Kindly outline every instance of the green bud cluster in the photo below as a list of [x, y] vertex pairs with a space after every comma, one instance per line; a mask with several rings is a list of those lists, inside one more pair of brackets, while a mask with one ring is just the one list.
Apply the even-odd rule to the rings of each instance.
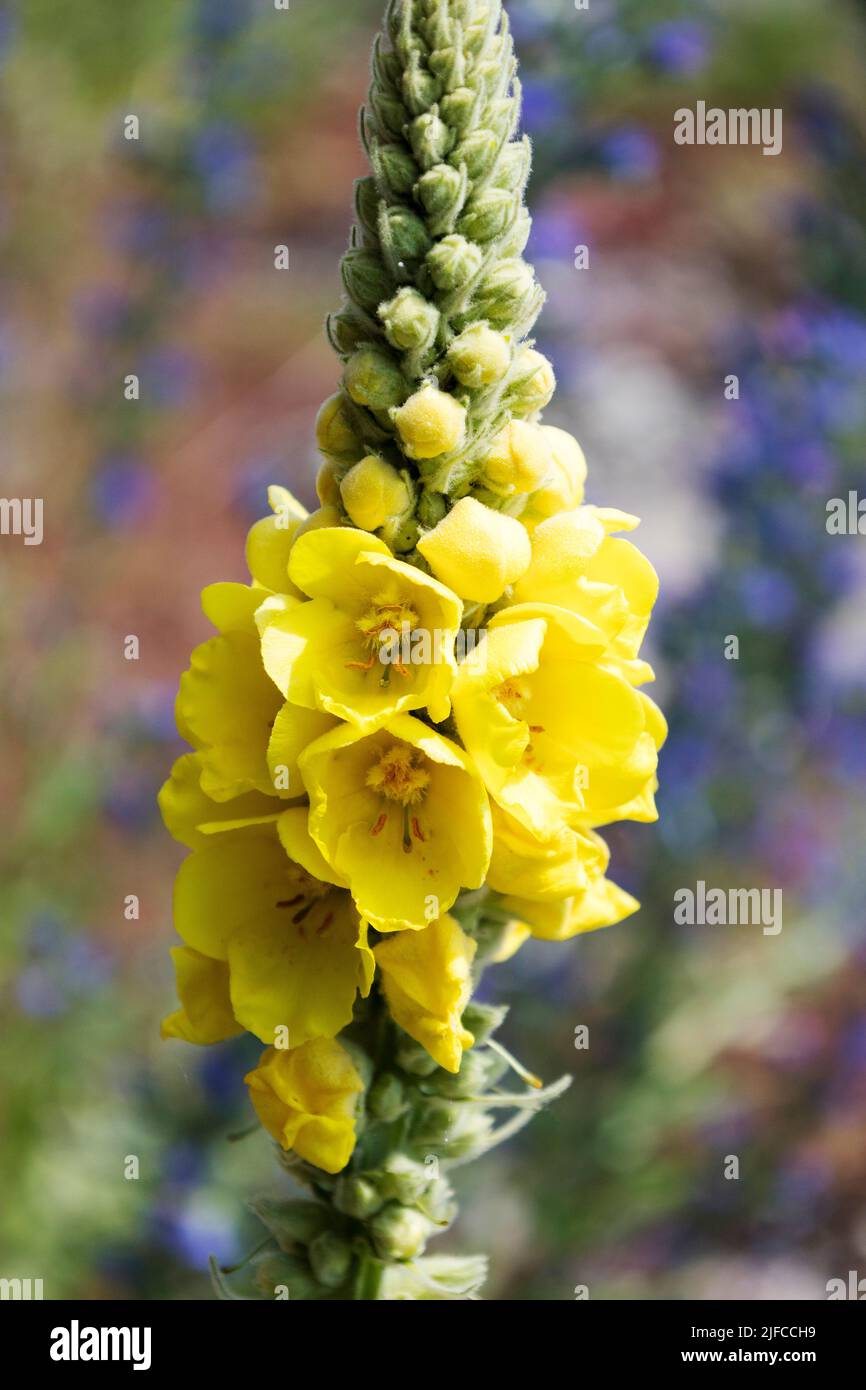
[[535, 1105], [533, 1092], [504, 1093], [500, 1085], [509, 1063], [490, 1044], [508, 1010], [470, 1001], [462, 1021], [475, 1035], [476, 1045], [464, 1054], [458, 1074], [443, 1071], [427, 1052], [386, 1016], [375, 994], [356, 1010], [356, 1020], [341, 1039], [364, 1064], [366, 1086], [357, 1124], [358, 1140], [349, 1166], [335, 1177], [279, 1150], [280, 1165], [311, 1194], [308, 1199], [259, 1198], [250, 1207], [268, 1231], [268, 1239], [235, 1274], [217, 1275], [219, 1287], [228, 1297], [312, 1299], [439, 1298], [473, 1298], [486, 1272], [485, 1262], [475, 1256], [449, 1267], [455, 1287], [419, 1293], [417, 1283], [439, 1269], [440, 1256], [427, 1265], [427, 1242], [449, 1228], [458, 1213], [449, 1171], [491, 1149], [513, 1124], [498, 1125], [498, 1115], [510, 1099], [516, 1108], [533, 1101], [529, 1115], [548, 1098], [541, 1095]]
[[[489, 443], [513, 416], [532, 417], [548, 402], [551, 391], [526, 389], [528, 370], [524, 344], [545, 299], [532, 268], [522, 257], [532, 223], [523, 201], [532, 158], [529, 140], [518, 135], [521, 96], [508, 20], [500, 0], [390, 0], [383, 34], [375, 45], [370, 96], [361, 116], [361, 138], [373, 172], [355, 185], [355, 225], [341, 268], [347, 303], [329, 319], [328, 336], [344, 363], [341, 418], [348, 432], [337, 455], [332, 454], [337, 485], [351, 465], [372, 454], [412, 476], [411, 503], [390, 525], [385, 538], [394, 550], [415, 561], [417, 537], [478, 483]], [[466, 427], [456, 443], [434, 458], [417, 458], [402, 438], [394, 416], [407, 399], [428, 384], [452, 395], [466, 412]]]

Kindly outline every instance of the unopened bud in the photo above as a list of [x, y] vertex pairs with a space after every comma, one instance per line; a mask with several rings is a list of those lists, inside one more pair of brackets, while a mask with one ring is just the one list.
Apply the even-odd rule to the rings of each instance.
[[316, 489], [319, 500], [323, 505], [337, 507], [341, 501], [340, 487], [338, 479], [336, 466], [332, 460], [327, 460], [321, 465], [316, 478]]
[[469, 88], [461, 87], [445, 96], [440, 103], [440, 113], [445, 122], [456, 132], [460, 134], [469, 129], [473, 124], [479, 102], [479, 92]]
[[405, 103], [410, 113], [416, 116], [429, 110], [436, 102], [441, 94], [442, 86], [436, 75], [436, 70], [430, 64], [430, 70], [422, 66], [417, 55], [413, 54], [413, 60], [402, 76], [402, 90]]
[[318, 1283], [325, 1288], [336, 1289], [342, 1286], [348, 1277], [353, 1261], [352, 1251], [348, 1242], [333, 1232], [327, 1230], [314, 1239], [308, 1247], [308, 1256], [313, 1273]]
[[469, 204], [458, 224], [459, 231], [475, 241], [484, 244], [503, 236], [512, 224], [520, 208], [519, 195], [503, 189], [489, 188]]
[[379, 147], [377, 157], [380, 163], [382, 174], [389, 187], [399, 196], [410, 195], [419, 176], [418, 166], [404, 146], [396, 144], [387, 144]]
[[464, 193], [464, 180], [459, 170], [448, 164], [439, 164], [419, 178], [415, 191], [433, 225], [433, 230], [453, 224], [451, 220], [459, 209]]
[[426, 170], [443, 161], [449, 150], [452, 140], [451, 133], [435, 109], [418, 116], [408, 125], [408, 138], [416, 159], [422, 168]]
[[394, 1203], [390, 1203], [373, 1217], [369, 1225], [370, 1233], [377, 1253], [382, 1259], [403, 1261], [412, 1259], [422, 1254], [431, 1231], [431, 1223], [417, 1210]]
[[380, 1190], [386, 1198], [396, 1200], [405, 1205], [415, 1205], [427, 1191], [431, 1182], [431, 1174], [425, 1166], [402, 1153], [397, 1153], [389, 1156], [385, 1161], [379, 1183]]
[[395, 1120], [405, 1113], [409, 1103], [404, 1085], [394, 1073], [382, 1073], [374, 1081], [367, 1095], [367, 1108], [373, 1118], [389, 1122]]
[[556, 389], [556, 380], [552, 365], [544, 355], [533, 348], [523, 347], [515, 358], [514, 369], [508, 388], [508, 399], [513, 412], [523, 416], [530, 416], [542, 410], [550, 403]]
[[551, 461], [550, 446], [541, 428], [518, 419], [512, 419], [493, 440], [484, 463], [484, 479], [491, 488], [505, 496], [513, 492], [529, 494], [539, 487], [550, 471]]
[[334, 1191], [333, 1202], [337, 1210], [343, 1214], [359, 1220], [365, 1220], [379, 1210], [383, 1204], [384, 1199], [375, 1184], [365, 1177], [343, 1173], [339, 1176]]
[[299, 1257], [270, 1250], [252, 1259], [251, 1266], [254, 1271], [254, 1285], [266, 1298], [275, 1298], [278, 1294], [285, 1298], [284, 1289], [290, 1301], [309, 1301], [321, 1298], [321, 1288], [311, 1275], [306, 1263]]
[[528, 534], [518, 521], [486, 506], [474, 498], [466, 497], [459, 500], [448, 514], [438, 525], [419, 540], [418, 548], [428, 563], [434, 575], [462, 598], [483, 603], [493, 602], [526, 571], [532, 558]]
[[532, 268], [520, 258], [511, 258], [498, 263], [485, 278], [473, 302], [473, 311], [477, 317], [487, 319], [493, 327], [508, 328], [516, 321], [521, 321], [529, 314], [534, 302], [541, 299]]
[[529, 240], [532, 227], [532, 219], [527, 209], [521, 206], [512, 226], [500, 242], [497, 249], [499, 255], [503, 258], [514, 258], [521, 257]]
[[384, 299], [388, 298], [393, 290], [393, 284], [378, 254], [368, 250], [352, 249], [344, 255], [341, 266], [342, 278], [348, 294], [356, 303], [369, 312], [373, 312]]
[[531, 146], [527, 136], [520, 140], [507, 143], [502, 149], [497, 165], [493, 181], [496, 187], [522, 193], [529, 173], [531, 162]]
[[332, 345], [340, 355], [346, 357], [354, 351], [360, 342], [367, 340], [370, 336], [369, 324], [360, 317], [354, 306], [351, 305], [328, 317], [327, 326], [328, 335]]
[[398, 363], [385, 350], [368, 346], [357, 351], [347, 365], [344, 380], [346, 389], [352, 400], [375, 411], [383, 411], [400, 404], [405, 400], [408, 388]]
[[[462, 1025], [475, 1036], [476, 1046], [485, 1043], [496, 1031], [501, 1025], [508, 1013], [508, 1006], [495, 1006], [472, 1001], [463, 1010]], [[468, 1056], [474, 1055], [469, 1052]]]
[[400, 435], [404, 451], [411, 459], [429, 459], [456, 450], [464, 442], [466, 423], [466, 409], [450, 394], [428, 385], [410, 397], [402, 407], [391, 414]]
[[322, 453], [329, 457], [339, 459], [356, 458], [360, 449], [360, 442], [351, 425], [343, 395], [339, 392], [326, 400], [320, 409], [316, 421], [316, 437], [318, 446]]
[[536, 519], [546, 518], [563, 511], [568, 512], [579, 507], [583, 501], [587, 469], [586, 460], [578, 442], [567, 432], [554, 427], [544, 426], [543, 431], [551, 450], [551, 469], [549, 475], [530, 499], [531, 510]]
[[377, 120], [384, 129], [393, 136], [399, 137], [403, 135], [409, 116], [404, 105], [395, 97], [374, 88], [370, 95], [370, 103]]
[[457, 1098], [465, 1096], [480, 1096], [504, 1075], [509, 1064], [493, 1051], [473, 1050], [464, 1053], [458, 1074], [452, 1075], [444, 1073], [436, 1078], [437, 1091], [444, 1096]]
[[508, 338], [480, 322], [468, 328], [452, 341], [447, 354], [449, 363], [458, 381], [464, 386], [475, 389], [495, 384], [505, 376], [511, 363], [511, 349]]
[[424, 222], [416, 213], [406, 207], [395, 205], [387, 209], [384, 215], [384, 224], [380, 233], [384, 242], [388, 237], [396, 259], [401, 262], [414, 262], [423, 258], [431, 245], [431, 238]]
[[398, 1039], [396, 1051], [396, 1062], [401, 1069], [411, 1075], [424, 1077], [431, 1075], [437, 1068], [437, 1063], [423, 1047], [405, 1034], [401, 1034]]
[[439, 310], [416, 290], [408, 286], [403, 288], [391, 299], [379, 306], [378, 315], [383, 324], [388, 342], [398, 351], [425, 352], [435, 340], [440, 320]]
[[455, 233], [445, 237], [437, 243], [427, 255], [426, 264], [432, 278], [438, 289], [448, 291], [464, 285], [475, 277], [483, 264], [483, 252], [480, 246]]
[[343, 479], [340, 488], [344, 508], [355, 526], [370, 531], [378, 530], [389, 518], [403, 514], [410, 506], [411, 499], [407, 485], [396, 469], [378, 456], [369, 455], [351, 468]]
[[450, 157], [450, 162], [456, 167], [465, 164], [470, 179], [475, 180], [484, 177], [490, 173], [497, 155], [498, 143], [496, 136], [490, 130], [480, 129], [472, 132], [455, 147]]

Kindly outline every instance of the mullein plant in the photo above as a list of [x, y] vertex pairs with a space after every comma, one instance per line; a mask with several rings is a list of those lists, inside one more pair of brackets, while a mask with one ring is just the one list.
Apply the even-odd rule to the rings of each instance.
[[219, 583], [204, 590], [203, 611], [218, 633], [195, 650], [178, 692], [178, 727], [195, 751], [181, 757], [160, 796], [168, 830], [191, 849], [175, 884], [179, 1009], [163, 1023], [164, 1035], [206, 1045], [250, 1031], [266, 1048], [246, 1080], [253, 1109], [306, 1198], [253, 1203], [269, 1235], [238, 1271], [213, 1271], [226, 1297], [411, 1300], [475, 1298], [486, 1274], [485, 1259], [424, 1253], [457, 1214], [450, 1172], [511, 1136], [569, 1080], [544, 1088], [496, 1039], [506, 1010], [472, 1000], [483, 967], [509, 957], [530, 937], [556, 941], [623, 920], [639, 905], [606, 877], [609, 852], [596, 827], [621, 818], [651, 822], [664, 719], [639, 687], [653, 675], [639, 653], [658, 587], [653, 568], [626, 538], [637, 518], [583, 502], [586, 463], [573, 437], [539, 422], [556, 389], [553, 368], [528, 338], [545, 298], [523, 253], [531, 224], [523, 200], [531, 160], [529, 140], [517, 136], [521, 98], [508, 22], [499, 0], [392, 0], [373, 57], [373, 80], [360, 134], [373, 172], [355, 186], [356, 219], [342, 269], [347, 301], [327, 325], [344, 377], [317, 417], [319, 508], [309, 515], [282, 486], [269, 490], [270, 514], [252, 526], [246, 548], [251, 584]]

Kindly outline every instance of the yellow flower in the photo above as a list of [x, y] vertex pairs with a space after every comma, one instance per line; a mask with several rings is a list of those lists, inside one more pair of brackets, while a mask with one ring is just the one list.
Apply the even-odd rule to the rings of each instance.
[[274, 793], [265, 757], [272, 726], [284, 701], [262, 666], [258, 640], [252, 633], [232, 629], [202, 644], [193, 651], [189, 670], [182, 676], [176, 706], [176, 718], [181, 735], [200, 753], [201, 786], [206, 795], [216, 801], [227, 801], [251, 791]]
[[490, 859], [491, 831], [489, 804], [481, 780], [464, 751], [410, 715], [400, 715], [370, 734], [345, 724], [320, 738], [300, 757], [300, 770], [310, 798], [309, 831], [326, 861], [350, 888], [361, 916], [380, 930], [421, 929], [452, 906], [461, 889], [482, 885]]
[[462, 605], [453, 593], [418, 569], [394, 558], [384, 543], [374, 536], [349, 528], [330, 528], [305, 535], [295, 543], [290, 562], [291, 578], [311, 600], [302, 604], [276, 597], [265, 601], [258, 613], [263, 666], [284, 696], [295, 705], [321, 710], [367, 727], [402, 711], [426, 707], [437, 723], [450, 713], [449, 693], [456, 667], [453, 645], [461, 623]]
[[542, 426], [542, 431], [550, 450], [549, 468], [542, 482], [530, 496], [528, 506], [520, 518], [530, 530], [539, 522], [559, 512], [578, 508], [583, 500], [587, 469], [585, 457], [577, 441], [567, 432], [551, 426]]
[[631, 542], [613, 537], [612, 532], [634, 529], [639, 523], [635, 517], [613, 510], [586, 506], [545, 519], [533, 530], [531, 563], [514, 587], [513, 602], [542, 602], [566, 608], [590, 620], [605, 632], [609, 645], [604, 661], [636, 685], [653, 678], [652, 667], [637, 659], [658, 591], [658, 578], [651, 564]]
[[514, 915], [532, 936], [544, 940], [563, 941], [583, 933], [619, 923], [640, 909], [639, 902], [604, 876], [589, 885], [584, 892], [557, 902], [539, 902], [514, 896], [505, 897], [502, 902], [503, 907]]
[[666, 730], [655, 706], [622, 677], [598, 663], [605, 650], [603, 634], [583, 617], [545, 604], [526, 604], [497, 613], [476, 649], [461, 663], [454, 689], [454, 711], [460, 736], [495, 800], [537, 838], [548, 839], [568, 826], [595, 826], [616, 819], [652, 820], [656, 815], [653, 797], [658, 750]]
[[[273, 486], [268, 489], [268, 499], [273, 513], [255, 523], [248, 534], [246, 545], [246, 561], [256, 588], [263, 588], [271, 592], [298, 594], [288, 577], [288, 561], [293, 543], [301, 528], [309, 519], [306, 509], [285, 488]], [[266, 595], [262, 594], [258, 597], [260, 603]]]
[[392, 417], [400, 435], [404, 451], [412, 459], [425, 460], [454, 451], [462, 445], [465, 434], [466, 410], [453, 396], [428, 384], [413, 395], [400, 407], [392, 411]]
[[172, 1037], [203, 1045], [215, 1043], [235, 1036], [243, 1031], [233, 1014], [229, 992], [229, 972], [226, 962], [211, 959], [186, 947], [171, 949], [176, 972], [178, 994], [182, 1007], [163, 1021], [161, 1032], [163, 1039]]
[[353, 466], [344, 477], [340, 486], [341, 498], [346, 511], [355, 526], [370, 532], [380, 529], [389, 519], [406, 513], [411, 501], [406, 481], [394, 467], [376, 455], [369, 455]]
[[553, 469], [552, 452], [545, 430], [537, 425], [515, 419], [505, 426], [493, 440], [484, 463], [484, 477], [492, 489], [505, 495], [513, 493], [528, 494], [537, 489]]
[[249, 792], [227, 801], [217, 802], [203, 792], [201, 785], [202, 767], [202, 753], [185, 754], [175, 762], [170, 776], [159, 793], [158, 802], [166, 828], [174, 838], [191, 848], [201, 848], [212, 843], [214, 833], [275, 821], [282, 807], [273, 797], [257, 791]]
[[[221, 835], [215, 843], [190, 855], [181, 867], [174, 888], [175, 927], [187, 947], [227, 968], [231, 1010], [238, 1023], [268, 1044], [286, 1034], [292, 1047], [315, 1037], [336, 1035], [351, 1019], [356, 994], [369, 992], [373, 959], [349, 895], [289, 859], [272, 827]], [[304, 809], [285, 811], [287, 840], [299, 840], [298, 823], [307, 817]], [[329, 875], [328, 867], [310, 844], [307, 859], [316, 874]]]
[[445, 915], [421, 931], [400, 933], [380, 943], [374, 950], [386, 999], [395, 1022], [424, 1047], [440, 1066], [452, 1073], [459, 1072], [463, 1051], [473, 1045], [474, 1037], [462, 1025], [462, 1014], [472, 993], [471, 967], [477, 944], [467, 937], [454, 917]]
[[497, 892], [536, 901], [553, 902], [582, 893], [603, 875], [609, 862], [609, 853], [605, 842], [593, 831], [563, 827], [547, 839], [538, 839], [519, 821], [495, 804], [493, 808], [493, 846], [488, 885]]
[[427, 561], [435, 576], [462, 598], [480, 603], [492, 603], [502, 595], [507, 586], [519, 579], [531, 561], [531, 547], [525, 528], [513, 518], [487, 507], [475, 498], [465, 497], [458, 501], [441, 522], [418, 541], [418, 549]]
[[363, 1091], [363, 1083], [347, 1051], [334, 1039], [318, 1038], [288, 1050], [266, 1049], [256, 1068], [245, 1076], [251, 1101], [262, 1125], [285, 1150], [293, 1150], [300, 1158], [328, 1173], [337, 1173], [347, 1165], [355, 1145], [355, 1115], [358, 1095]]

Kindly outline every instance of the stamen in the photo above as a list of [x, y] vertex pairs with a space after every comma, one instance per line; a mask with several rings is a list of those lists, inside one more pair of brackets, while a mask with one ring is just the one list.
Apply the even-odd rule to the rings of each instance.
[[303, 901], [304, 896], [303, 893], [298, 893], [295, 897], [289, 900], [278, 901], [275, 906], [278, 908], [287, 908], [296, 906], [299, 902]]
[[411, 842], [409, 804], [403, 806], [403, 839], [402, 843], [404, 852], [411, 852], [412, 846]]
[[420, 826], [417, 816], [413, 817], [411, 822], [412, 832], [418, 841], [425, 842], [426, 838]]
[[380, 815], [374, 826], [372, 827], [370, 832], [371, 836], [377, 836], [381, 833], [385, 826], [388, 818], [387, 813], [383, 812]]
[[302, 922], [312, 909], [315, 904], [315, 899], [311, 899], [293, 916], [292, 920], [293, 924], [298, 925]]
[[327, 914], [320, 926], [316, 930], [316, 936], [323, 934], [329, 928], [333, 921], [334, 914], [332, 912]]

